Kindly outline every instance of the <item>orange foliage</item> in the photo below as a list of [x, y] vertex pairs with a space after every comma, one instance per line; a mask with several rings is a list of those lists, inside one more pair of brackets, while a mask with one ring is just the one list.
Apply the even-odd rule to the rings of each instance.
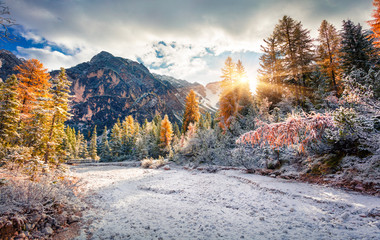
[[199, 108], [199, 101], [194, 91], [192, 90], [191, 90], [186, 98], [185, 103], [185, 112], [183, 116], [183, 132], [185, 133], [188, 129], [189, 124], [192, 123], [196, 123], [198, 122], [200, 117]]
[[372, 38], [374, 38], [374, 45], [379, 48], [380, 48], [380, 0], [374, 0], [373, 3], [373, 5], [376, 9], [373, 11], [372, 16], [375, 19], [368, 21], [368, 22], [371, 27], [372, 33], [373, 31]]
[[326, 128], [333, 127], [333, 118], [327, 114], [324, 115], [320, 114], [312, 114], [305, 117], [293, 116], [289, 117], [285, 122], [265, 124], [254, 131], [251, 131], [240, 136], [236, 143], [243, 144], [250, 144], [255, 145], [260, 144], [262, 146], [267, 144], [274, 149], [284, 146], [298, 146], [300, 152], [304, 152], [308, 143], [320, 139]]
[[167, 115], [166, 114], [161, 124], [160, 139], [160, 141], [163, 147], [169, 147], [173, 137], [173, 133], [172, 126], [169, 120]]
[[36, 59], [26, 60], [23, 64], [15, 67], [15, 70], [18, 71], [17, 77], [19, 81], [18, 91], [21, 104], [21, 108], [20, 111], [23, 115], [27, 115], [36, 105], [36, 101], [40, 98], [45, 98], [49, 97], [48, 89], [50, 88], [49, 78], [51, 78], [46, 68], [43, 67], [43, 64]]

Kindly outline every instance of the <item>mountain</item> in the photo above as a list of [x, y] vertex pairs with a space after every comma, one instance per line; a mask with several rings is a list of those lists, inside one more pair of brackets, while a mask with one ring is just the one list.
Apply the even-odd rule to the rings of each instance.
[[[66, 69], [67, 76], [71, 83], [71, 99], [72, 117], [68, 122], [70, 125], [80, 129], [84, 132], [91, 129], [96, 124], [100, 131], [104, 126], [111, 127], [118, 119], [123, 120], [126, 116], [131, 115], [141, 123], [146, 119], [151, 120], [157, 113], [163, 117], [166, 113], [172, 121], [181, 122], [183, 113], [185, 106], [185, 99], [191, 89], [195, 91], [200, 99], [200, 108], [203, 113], [208, 112], [215, 113], [217, 109], [218, 93], [218, 83], [209, 84], [205, 87], [198, 83], [193, 83], [167, 76], [153, 74], [143, 65], [137, 62], [127, 59], [113, 56], [112, 54], [103, 51], [96, 55], [88, 62], [81, 63], [73, 67]], [[24, 62], [10, 52], [2, 50], [0, 53], [0, 60], [2, 64], [0, 71], [0, 77], [4, 79], [9, 75], [14, 73], [13, 67]], [[49, 73], [53, 77], [57, 77], [60, 71], [56, 70]]]
[[15, 73], [14, 68], [16, 66], [22, 64], [23, 60], [18, 58], [12, 53], [10, 51], [4, 50], [0, 50], [0, 79], [1, 77], [2, 81], [5, 81], [8, 76], [14, 73]]
[[163, 75], [154, 74], [152, 75], [164, 82], [169, 82], [172, 86], [176, 88], [178, 92], [177, 96], [181, 103], [185, 106], [185, 100], [187, 96], [191, 89], [195, 91], [195, 92], [199, 98], [201, 112], [207, 112], [214, 113], [217, 111], [220, 91], [219, 90], [215, 90], [219, 85], [217, 82], [206, 85], [206, 87], [198, 83], [191, 83], [187, 81], [174, 78], [169, 76]]
[[[73, 117], [68, 123], [79, 127], [89, 125], [97, 125], [100, 129], [106, 125], [109, 127], [113, 125], [119, 117], [121, 121], [128, 115], [134, 116], [139, 122], [143, 122], [146, 117], [149, 121], [157, 114], [163, 115], [167, 114], [172, 121], [180, 121], [183, 109], [182, 105], [176, 96], [178, 92], [175, 87], [154, 77], [144, 65], [130, 60], [119, 57], [115, 57], [111, 54], [106, 52], [101, 52], [95, 56], [88, 62], [82, 63], [74, 67], [66, 69], [68, 79], [72, 82], [71, 91], [73, 95], [72, 104]], [[50, 72], [53, 78], [58, 75], [59, 71]]]

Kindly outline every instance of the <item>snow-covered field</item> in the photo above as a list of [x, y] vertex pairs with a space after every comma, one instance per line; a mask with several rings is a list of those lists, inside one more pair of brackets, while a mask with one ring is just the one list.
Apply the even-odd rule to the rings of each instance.
[[362, 195], [321, 186], [294, 182], [249, 174], [235, 170], [221, 171], [217, 173], [209, 173], [198, 171], [191, 171], [172, 166], [170, 170], [156, 170], [118, 166], [77, 166], [72, 168], [75, 175], [81, 177], [85, 182], [84, 188], [92, 207], [84, 212], [83, 219], [84, 226], [78, 239], [223, 239], [380, 239], [380, 218], [370, 214], [380, 210], [380, 198]]

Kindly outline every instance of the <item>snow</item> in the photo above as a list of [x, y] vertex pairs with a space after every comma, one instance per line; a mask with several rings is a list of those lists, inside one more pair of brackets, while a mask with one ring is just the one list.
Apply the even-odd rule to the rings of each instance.
[[221, 90], [215, 92], [212, 90], [206, 87], [206, 100], [204, 104], [206, 104], [212, 108], [217, 109], [218, 109], [219, 96], [221, 92]]
[[327, 187], [249, 174], [235, 170], [229, 170], [212, 173], [185, 170], [177, 166], [170, 166], [170, 170], [157, 170], [123, 166], [103, 165], [95, 166], [72, 166], [73, 174], [82, 178], [86, 183], [83, 188], [92, 207], [85, 211], [83, 217], [85, 223], [79, 239], [249, 239], [380, 239], [380, 218], [367, 216], [369, 212], [380, 205], [380, 198], [353, 193]]

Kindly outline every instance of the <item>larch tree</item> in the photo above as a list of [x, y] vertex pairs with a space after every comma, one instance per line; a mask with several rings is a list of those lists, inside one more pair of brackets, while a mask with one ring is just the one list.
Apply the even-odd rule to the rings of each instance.
[[221, 128], [225, 131], [229, 128], [234, 119], [236, 119], [240, 109], [239, 106], [237, 91], [236, 84], [236, 64], [233, 62], [231, 57], [228, 57], [225, 62], [225, 64], [222, 69], [222, 73], [221, 78], [222, 78], [221, 85], [222, 91], [219, 98], [219, 105], [220, 103], [219, 112], [219, 124]]
[[239, 108], [239, 116], [242, 117], [247, 116], [249, 112], [253, 105], [253, 99], [249, 84], [249, 79], [247, 78], [247, 74], [241, 60], [238, 60], [236, 67], [237, 84], [236, 89], [237, 93], [237, 97]]
[[190, 123], [196, 123], [198, 122], [200, 117], [199, 108], [199, 102], [198, 98], [193, 90], [190, 90], [189, 94], [188, 95], [185, 100], [185, 111], [183, 117], [183, 133], [187, 133], [186, 132]]
[[319, 29], [319, 35], [318, 40], [319, 44], [317, 48], [317, 55], [318, 63], [321, 68], [321, 71], [327, 76], [330, 81], [330, 84], [336, 95], [338, 96], [339, 93], [338, 88], [338, 83], [340, 80], [340, 61], [339, 57], [340, 51], [340, 47], [341, 40], [338, 32], [334, 26], [325, 20], [323, 20]]
[[2, 141], [4, 145], [12, 145], [15, 141], [15, 139], [19, 137], [18, 130], [18, 125], [20, 117], [19, 107], [20, 103], [17, 97], [17, 90], [18, 82], [16, 77], [17, 76], [13, 75], [7, 79], [4, 83], [0, 83], [0, 144]]
[[363, 31], [360, 24], [355, 25], [351, 20], [346, 20], [348, 21], [343, 21], [343, 28], [341, 31], [341, 35], [342, 39], [341, 44], [341, 57], [342, 67], [343, 71], [346, 76], [350, 74], [354, 70], [361, 69], [367, 73], [371, 67], [375, 66], [378, 62], [378, 55], [376, 50], [373, 45], [373, 39], [370, 38], [368, 32]]
[[43, 67], [43, 64], [36, 59], [26, 60], [23, 64], [15, 67], [15, 70], [18, 71], [17, 77], [19, 81], [18, 94], [21, 105], [20, 111], [22, 115], [23, 120], [30, 118], [30, 114], [32, 110], [36, 107], [36, 103], [38, 99], [46, 97], [46, 93], [51, 85], [49, 81], [50, 76], [46, 68]]
[[167, 115], [166, 114], [163, 120], [162, 120], [160, 132], [160, 141], [161, 147], [162, 149], [167, 150], [170, 146], [171, 142], [173, 138], [173, 134], [172, 125]]
[[373, 5], [375, 8], [372, 13], [373, 20], [368, 21], [369, 26], [370, 25], [372, 32], [371, 36], [374, 40], [374, 45], [378, 48], [380, 48], [380, 0], [374, 0], [373, 3]]

